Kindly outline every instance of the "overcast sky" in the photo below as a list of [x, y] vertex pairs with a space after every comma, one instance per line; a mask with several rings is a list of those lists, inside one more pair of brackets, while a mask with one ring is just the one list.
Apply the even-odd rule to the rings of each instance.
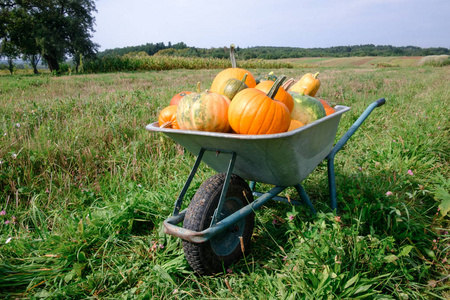
[[93, 41], [100, 44], [100, 50], [162, 42], [166, 44], [183, 42], [190, 46], [202, 48], [221, 47], [233, 44], [243, 48], [255, 46], [284, 46], [308, 48], [367, 44], [400, 46], [439, 47], [450, 48], [450, 0], [223, 0], [219, 1], [213, 0], [97, 0], [96, 26]]

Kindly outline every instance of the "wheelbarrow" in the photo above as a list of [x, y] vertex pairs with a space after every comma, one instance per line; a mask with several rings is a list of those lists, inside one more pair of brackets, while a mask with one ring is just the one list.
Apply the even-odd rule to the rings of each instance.
[[[370, 104], [367, 108], [337, 143], [333, 146], [339, 124], [342, 114], [350, 110], [350, 107], [339, 105], [335, 107], [336, 112], [299, 128], [285, 133], [261, 135], [246, 135], [160, 128], [157, 122], [147, 125], [146, 129], [150, 131], [161, 132], [178, 143], [197, 157], [185, 184], [176, 201], [172, 215], [164, 221], [164, 232], [182, 239], [184, 254], [189, 264], [197, 274], [206, 275], [221, 272], [228, 266], [242, 257], [250, 242], [254, 226], [254, 212], [270, 200], [281, 201], [293, 204], [305, 204], [315, 213], [316, 211], [301, 183], [323, 160], [327, 160], [330, 201], [331, 209], [337, 210], [337, 197], [334, 166], [334, 157], [374, 109], [384, 104], [386, 99], [382, 98]], [[201, 184], [187, 208], [181, 211], [182, 203], [188, 189], [202, 161], [218, 172]], [[300, 197], [301, 202], [279, 196], [287, 187], [295, 187]], [[275, 186], [266, 193], [256, 191], [256, 183], [263, 183]]]

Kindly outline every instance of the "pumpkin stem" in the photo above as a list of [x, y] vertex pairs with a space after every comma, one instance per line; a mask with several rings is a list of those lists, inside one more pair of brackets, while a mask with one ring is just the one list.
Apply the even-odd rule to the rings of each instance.
[[279, 89], [282, 85], [284, 81], [285, 81], [287, 77], [285, 75], [281, 75], [281, 76], [277, 78], [273, 85], [267, 94], [267, 96], [271, 98], [271, 99], [275, 99], [274, 98], [277, 93]]
[[245, 83], [245, 82], [248, 76], [248, 73], [245, 73], [243, 79], [242, 78], [242, 83], [246, 84]]
[[296, 80], [292, 78], [291, 78], [287, 80], [283, 83], [282, 87], [287, 91], [288, 91], [291, 86], [296, 82]]
[[314, 79], [318, 79], [317, 78], [319, 74], [319, 72], [318, 72], [314, 74], [313, 77]]
[[164, 123], [159, 127], [162, 128], [172, 128], [173, 123], [172, 121], [168, 121]]
[[235, 56], [234, 50], [235, 46], [233, 43], [230, 47], [230, 58], [232, 66], [232, 68], [236, 68], [237, 66]]
[[201, 82], [198, 82], [197, 85], [197, 93], [201, 93]]

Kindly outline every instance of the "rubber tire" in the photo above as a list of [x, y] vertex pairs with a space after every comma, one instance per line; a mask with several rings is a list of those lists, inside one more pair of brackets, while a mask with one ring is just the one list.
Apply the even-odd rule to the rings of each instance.
[[[186, 259], [193, 270], [200, 275], [209, 275], [221, 272], [234, 262], [242, 258], [243, 254], [239, 236], [242, 236], [242, 241], [245, 252], [248, 248], [253, 231], [255, 214], [252, 213], [239, 222], [206, 242], [200, 243], [194, 243], [184, 240], [182, 243]], [[213, 176], [208, 179], [200, 186], [187, 209], [183, 225], [184, 228], [199, 232], [209, 228], [214, 212], [218, 204], [223, 185], [226, 177], [226, 173], [221, 173]], [[226, 215], [220, 215], [219, 220], [224, 218], [243, 207], [249, 203], [253, 202], [253, 195], [247, 183], [240, 177], [233, 174], [231, 177], [222, 211], [227, 211]], [[221, 251], [221, 243], [224, 239], [232, 245], [224, 248], [227, 253], [217, 253]]]

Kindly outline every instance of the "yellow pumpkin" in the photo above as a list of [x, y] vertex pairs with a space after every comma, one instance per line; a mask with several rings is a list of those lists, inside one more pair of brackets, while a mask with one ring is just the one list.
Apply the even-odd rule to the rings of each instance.
[[319, 72], [318, 72], [314, 74], [310, 73], [303, 75], [301, 79], [290, 87], [289, 90], [290, 91], [299, 93], [303, 95], [308, 95], [314, 97], [318, 90], [320, 86], [320, 80], [317, 78], [319, 74]]

